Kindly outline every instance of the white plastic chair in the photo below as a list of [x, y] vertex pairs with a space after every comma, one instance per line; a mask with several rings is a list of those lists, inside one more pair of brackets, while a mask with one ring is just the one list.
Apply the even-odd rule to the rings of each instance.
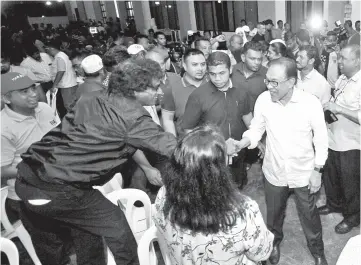
[[116, 173], [113, 178], [103, 185], [101, 186], [94, 186], [95, 189], [97, 189], [105, 195], [113, 191], [119, 190], [122, 189], [123, 183], [123, 179], [121, 173]]
[[1, 236], [8, 239], [11, 239], [15, 237], [18, 237], [24, 246], [35, 265], [41, 265], [41, 263], [37, 256], [31, 240], [31, 238], [29, 234], [23, 225], [20, 219], [13, 224], [12, 225], [7, 216], [5, 208], [5, 201], [7, 197], [8, 193], [8, 187], [3, 187], [5, 188], [1, 188], [1, 224], [3, 225], [4, 229], [5, 230], [1, 231]]
[[19, 253], [17, 248], [15, 244], [10, 240], [6, 238], [1, 237], [0, 240], [0, 250], [6, 254], [10, 263], [10, 265], [19, 265]]
[[171, 262], [165, 244], [162, 240], [159, 240], [159, 234], [158, 229], [154, 226], [153, 226], [147, 230], [143, 235], [139, 242], [138, 243], [138, 250], [137, 248], [138, 257], [140, 265], [153, 265], [158, 263], [157, 258], [155, 253], [153, 249], [154, 249], [153, 242], [157, 240], [161, 251], [164, 262], [165, 265], [171, 265]]

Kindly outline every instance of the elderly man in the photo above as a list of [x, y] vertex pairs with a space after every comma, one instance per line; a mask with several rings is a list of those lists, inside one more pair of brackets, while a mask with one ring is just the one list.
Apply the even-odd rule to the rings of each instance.
[[341, 50], [339, 65], [342, 74], [335, 84], [335, 89], [334, 94], [330, 101], [324, 105], [324, 110], [329, 110], [339, 119], [329, 125], [329, 156], [325, 173], [324, 178], [325, 189], [327, 198], [327, 204], [319, 209], [320, 214], [328, 214], [332, 212], [341, 212], [344, 218], [335, 228], [336, 233], [341, 234], [348, 233], [354, 227], [360, 225], [360, 127], [361, 113], [360, 109], [361, 103], [360, 48], [360, 45], [348, 45]]
[[280, 257], [280, 244], [283, 238], [283, 233], [282, 229], [288, 197], [290, 189], [294, 190], [299, 218], [307, 240], [307, 244], [315, 260], [315, 265], [327, 265], [324, 253], [324, 246], [322, 238], [322, 229], [321, 222], [316, 205], [317, 193], [321, 186], [321, 172], [327, 158], [327, 130], [321, 103], [314, 96], [294, 88], [297, 78], [297, 70], [295, 61], [286, 57], [271, 61], [267, 72], [265, 82], [269, 90], [261, 94], [257, 100], [254, 112], [254, 118], [251, 123], [250, 129], [243, 134], [243, 138], [239, 143], [239, 148], [255, 148], [266, 130], [266, 147], [263, 165], [263, 170], [265, 177], [265, 193], [267, 209], [267, 227], [274, 235], [274, 246], [269, 260], [271, 264], [278, 264]]
[[205, 58], [206, 59], [207, 59], [209, 55], [212, 51], [211, 43], [210, 40], [204, 37], [200, 37], [195, 40], [195, 49], [199, 50], [204, 54]]
[[143, 46], [139, 44], [131, 44], [127, 49], [127, 51], [132, 58], [137, 59], [144, 59], [145, 57], [146, 52]]
[[238, 64], [239, 63], [241, 62], [241, 58], [242, 48], [244, 44], [242, 36], [238, 35], [239, 34], [235, 34], [233, 35], [232, 35], [229, 41], [229, 49], [233, 55], [233, 56]]
[[[102, 185], [108, 181], [118, 172], [124, 170], [124, 164], [132, 157], [139, 163], [138, 149], [150, 151], [170, 157], [176, 144], [176, 139], [172, 134], [166, 133], [153, 121], [142, 105], [154, 105], [162, 74], [159, 65], [149, 60], [138, 60], [129, 62], [114, 70], [110, 78], [108, 92], [94, 92], [88, 97], [81, 97], [72, 110], [63, 120], [63, 127], [50, 132], [40, 141], [31, 145], [27, 152], [22, 155], [23, 161], [18, 167], [18, 177], [16, 183], [16, 191], [25, 204], [21, 214], [21, 220], [31, 236], [35, 249], [42, 264], [61, 265], [60, 260], [63, 242], [63, 234], [67, 231], [71, 231], [71, 236], [74, 242], [78, 264], [105, 264], [103, 237], [113, 254], [116, 264], [137, 264], [136, 242], [124, 215], [120, 209], [105, 198], [99, 191], [91, 187], [95, 185]], [[151, 179], [152, 184], [162, 182], [158, 175], [155, 179]], [[41, 205], [31, 203], [41, 198]], [[148, 170], [147, 165], [140, 164], [143, 170]]]
[[259, 22], [257, 25], [257, 34], [255, 34], [255, 35], [252, 39], [252, 41], [258, 42], [259, 41], [265, 41], [266, 26], [265, 26], [264, 22]]
[[15, 179], [17, 175], [17, 171], [16, 167], [21, 160], [20, 155], [27, 150], [31, 144], [39, 140], [49, 131], [55, 127], [61, 122], [57, 118], [49, 105], [38, 101], [38, 96], [34, 81], [29, 78], [18, 73], [10, 72], [1, 76], [1, 88], [2, 100], [5, 104], [5, 108], [1, 112], [1, 180], [2, 186], [9, 184], [9, 194], [6, 203], [6, 208], [10, 221], [14, 221], [19, 219], [19, 211], [20, 199], [16, 194], [14, 188]]

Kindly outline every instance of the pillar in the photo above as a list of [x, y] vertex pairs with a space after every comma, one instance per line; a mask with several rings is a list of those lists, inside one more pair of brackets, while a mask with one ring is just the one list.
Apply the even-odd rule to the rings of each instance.
[[134, 17], [136, 25], [137, 31], [138, 31], [144, 34], [148, 34], [148, 30], [151, 26], [151, 16], [149, 2], [144, 0], [142, 1], [133, 1]]
[[94, 9], [93, 3], [90, 1], [83, 1], [84, 6], [86, 15], [88, 20], [90, 19], [95, 20], [96, 18], [95, 14]]
[[278, 25], [276, 24], [278, 20], [282, 20], [285, 24], [287, 16], [286, 15], [286, 1], [284, 0], [276, 0], [275, 3], [275, 19], [274, 23], [276, 27]]
[[197, 31], [197, 26], [196, 22], [194, 5], [194, 1], [177, 1], [177, 9], [179, 21], [180, 33], [180, 37], [181, 39], [186, 36], [187, 36], [187, 31], [190, 30]]

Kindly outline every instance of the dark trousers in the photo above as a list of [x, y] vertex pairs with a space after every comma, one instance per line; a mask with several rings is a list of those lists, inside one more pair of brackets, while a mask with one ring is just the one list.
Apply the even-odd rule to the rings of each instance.
[[247, 173], [245, 159], [246, 153], [245, 149], [243, 149], [237, 154], [239, 155], [232, 158], [232, 163], [229, 167], [231, 171], [232, 177], [233, 175], [233, 180], [238, 187], [240, 188], [244, 187], [247, 183]]
[[[316, 205], [317, 196], [314, 194], [310, 194], [307, 186], [293, 189], [295, 196], [297, 209], [301, 225], [303, 229], [307, 242], [308, 247], [311, 253], [314, 257], [318, 257], [324, 255], [324, 246], [322, 238], [322, 229], [320, 217]], [[285, 216], [285, 212], [289, 195], [290, 187], [281, 186], [283, 187], [274, 186], [265, 179], [265, 193], [267, 209], [267, 227], [274, 235], [274, 246], [279, 245], [283, 238], [283, 229], [282, 229]]]
[[353, 150], [340, 152], [329, 149], [328, 158], [326, 165], [326, 169], [323, 178], [327, 200], [327, 206], [333, 210], [342, 212], [345, 221], [355, 226], [360, 224], [360, 150]]
[[[40, 189], [24, 181], [20, 175], [16, 182], [16, 191], [24, 202], [24, 206], [20, 211], [21, 220], [31, 236], [35, 250], [42, 264], [47, 264], [58, 265], [63, 264], [66, 252], [64, 243], [69, 241], [69, 237], [73, 242], [77, 258], [77, 265], [106, 265], [106, 252], [104, 246], [103, 238], [113, 254], [116, 264], [120, 265], [127, 264], [138, 264], [137, 253], [137, 244], [128, 224], [124, 214], [120, 209], [109, 201], [97, 190], [82, 190], [63, 185], [63, 188], [55, 192], [53, 188], [48, 190], [43, 188], [48, 184], [46, 184]], [[31, 199], [47, 199], [52, 201], [44, 205], [36, 206], [27, 202]]]

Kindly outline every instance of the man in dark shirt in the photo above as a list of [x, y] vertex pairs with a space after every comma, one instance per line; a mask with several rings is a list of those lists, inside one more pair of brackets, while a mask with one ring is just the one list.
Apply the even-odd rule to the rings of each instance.
[[265, 41], [265, 36], [264, 36], [266, 31], [265, 24], [263, 22], [259, 22], [257, 25], [257, 33], [252, 39], [252, 41], [256, 42], [261, 41]]
[[[249, 104], [249, 96], [246, 90], [243, 90], [233, 84], [230, 78], [230, 59], [228, 55], [222, 52], [215, 52], [210, 54], [207, 60], [207, 64], [210, 81], [195, 89], [189, 97], [186, 106], [181, 126], [186, 132], [198, 126], [209, 123], [219, 126], [222, 133], [227, 141], [227, 145], [232, 143], [233, 139], [239, 140], [246, 129], [245, 123], [250, 123], [251, 110]], [[247, 178], [244, 162], [244, 152], [240, 151], [236, 157], [229, 156], [229, 164], [236, 184], [241, 188], [246, 184]]]
[[[133, 158], [143, 169], [148, 170], [135, 150], [151, 151], [163, 156], [170, 157], [176, 144], [176, 138], [171, 134], [165, 132], [153, 122], [149, 114], [141, 105], [155, 105], [156, 93], [163, 75], [158, 64], [150, 60], [146, 60], [130, 61], [115, 69], [110, 78], [108, 92], [97, 91], [81, 97], [72, 110], [64, 117], [62, 127], [58, 127], [44, 136], [42, 140], [31, 145], [27, 152], [22, 155], [23, 162], [19, 164], [15, 190], [25, 204], [21, 212], [21, 220], [31, 236], [35, 249], [42, 264], [60, 265], [60, 258], [64, 254], [62, 249], [64, 235], [69, 231], [74, 242], [77, 259], [77, 264], [106, 264], [104, 255], [103, 236], [117, 264], [137, 264], [137, 245], [123, 212], [104, 197], [99, 191], [91, 188], [96, 185], [102, 185], [111, 179], [115, 173], [124, 170], [124, 166], [128, 159]], [[148, 179], [153, 183], [160, 183], [162, 179]]]

